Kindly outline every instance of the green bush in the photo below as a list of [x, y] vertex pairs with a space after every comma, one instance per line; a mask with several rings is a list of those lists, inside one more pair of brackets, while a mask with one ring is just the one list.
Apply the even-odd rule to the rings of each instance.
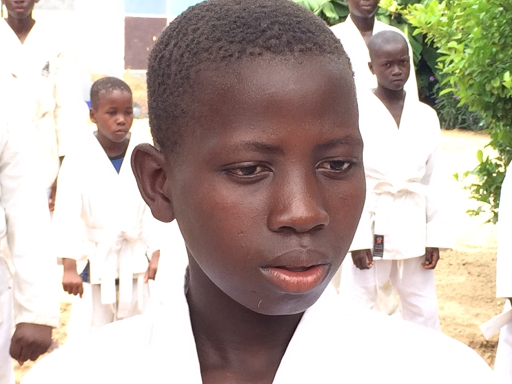
[[484, 204], [476, 210], [468, 211], [475, 216], [489, 210], [492, 214], [491, 222], [496, 222], [502, 181], [506, 167], [512, 158], [512, 22], [512, 4], [498, 0], [447, 0], [440, 3], [436, 0], [425, 0], [418, 4], [410, 5], [404, 14], [411, 24], [418, 29], [415, 33], [426, 34], [427, 40], [435, 45], [439, 52], [438, 67], [441, 75], [445, 77], [443, 81], [445, 87], [439, 96], [450, 94], [457, 97], [459, 106], [466, 105], [469, 111], [478, 113], [491, 136], [490, 146], [496, 150], [498, 154], [495, 158], [483, 157], [482, 152], [478, 154], [480, 165], [469, 173], [477, 177], [477, 182], [468, 186], [474, 199]]

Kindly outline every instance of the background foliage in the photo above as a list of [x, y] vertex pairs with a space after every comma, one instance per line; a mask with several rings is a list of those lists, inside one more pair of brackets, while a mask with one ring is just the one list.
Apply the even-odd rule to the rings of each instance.
[[468, 174], [476, 175], [476, 181], [468, 186], [474, 199], [484, 204], [469, 214], [477, 215], [489, 210], [492, 214], [491, 222], [496, 222], [502, 182], [506, 168], [512, 157], [512, 3], [496, 0], [446, 0], [440, 3], [436, 0], [425, 1], [410, 6], [402, 13], [417, 30], [417, 33], [427, 35], [427, 42], [431, 42], [437, 47], [440, 54], [438, 61], [439, 74], [443, 77], [443, 89], [439, 95], [450, 95], [458, 100], [459, 106], [466, 106], [470, 112], [477, 112], [481, 118], [491, 136], [490, 146], [499, 153], [495, 158], [484, 157], [481, 150], [477, 154], [480, 165]]
[[[495, 158], [485, 157], [481, 150], [476, 154], [480, 164], [476, 169], [456, 177], [461, 180], [469, 175], [474, 176], [474, 182], [467, 186], [473, 199], [483, 203], [479, 208], [468, 212], [473, 215], [479, 215], [483, 212], [491, 212], [491, 222], [496, 222], [502, 182], [506, 167], [512, 158], [512, 2], [508, 0], [443, 0], [381, 0], [376, 19], [400, 28], [409, 38], [414, 54], [420, 97], [437, 109], [443, 128], [487, 129], [491, 136], [490, 146], [499, 153]], [[348, 14], [348, 7], [343, 0], [292, 0], [311, 10], [330, 25], [344, 21]]]

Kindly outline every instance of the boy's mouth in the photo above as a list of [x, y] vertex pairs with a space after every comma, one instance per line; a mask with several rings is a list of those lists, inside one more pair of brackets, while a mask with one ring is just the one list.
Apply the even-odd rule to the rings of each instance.
[[274, 285], [282, 291], [289, 293], [305, 293], [311, 290], [323, 282], [327, 275], [330, 269], [328, 264], [316, 264], [318, 265], [304, 266], [278, 266], [262, 268], [261, 269], [267, 279]]

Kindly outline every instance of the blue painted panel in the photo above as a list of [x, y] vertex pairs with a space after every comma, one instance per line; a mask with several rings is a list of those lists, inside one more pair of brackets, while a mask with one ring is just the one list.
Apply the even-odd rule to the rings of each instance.
[[125, 13], [130, 14], [153, 15], [167, 15], [167, 0], [124, 0], [125, 6]]
[[174, 15], [178, 15], [180, 14], [189, 7], [201, 2], [202, 0], [170, 0], [170, 14]]

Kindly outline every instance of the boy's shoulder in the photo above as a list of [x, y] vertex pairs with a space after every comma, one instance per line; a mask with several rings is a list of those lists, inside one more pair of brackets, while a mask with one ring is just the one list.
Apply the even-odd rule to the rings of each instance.
[[365, 335], [364, 338], [371, 342], [365, 346], [354, 342], [353, 347], [355, 353], [365, 356], [366, 362], [371, 361], [372, 369], [384, 378], [388, 376], [395, 383], [453, 383], [458, 382], [481, 383], [493, 383], [493, 372], [481, 357], [473, 350], [467, 346], [437, 331], [379, 313], [361, 309], [358, 316], [356, 310], [347, 316], [347, 323], [352, 330], [352, 335]]
[[146, 315], [140, 315], [104, 326], [83, 340], [78, 340], [73, 344], [65, 345], [42, 359], [29, 371], [22, 381], [23, 384], [37, 384], [42, 383], [65, 384], [71, 382], [78, 384], [126, 382], [124, 383], [141, 383], [145, 382], [143, 374], [150, 365], [144, 356], [149, 356], [148, 351], [152, 324], [151, 317]]

